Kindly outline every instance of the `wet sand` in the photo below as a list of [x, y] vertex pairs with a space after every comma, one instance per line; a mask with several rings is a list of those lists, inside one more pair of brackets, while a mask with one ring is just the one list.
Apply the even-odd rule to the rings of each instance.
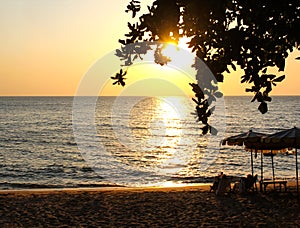
[[0, 191], [0, 221], [1, 227], [298, 227], [300, 223], [300, 207], [295, 192], [280, 193], [270, 191], [264, 194], [251, 192], [241, 195], [233, 193], [229, 193], [223, 196], [217, 196], [209, 191], [209, 186], [194, 186], [190, 187], [148, 188], [109, 188], [87, 189], [43, 190]]

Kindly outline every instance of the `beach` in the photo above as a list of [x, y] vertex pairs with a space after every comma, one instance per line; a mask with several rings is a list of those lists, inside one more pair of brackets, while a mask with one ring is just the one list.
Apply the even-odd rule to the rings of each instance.
[[178, 187], [164, 187], [130, 188], [123, 187], [113, 188], [81, 189], [67, 189], [29, 190], [13, 191], [9, 190], [0, 192], [0, 221], [1, 227], [246, 227], [297, 227], [300, 223], [300, 209], [295, 192], [289, 191], [285, 193], [267, 191], [264, 195], [259, 192], [250, 192], [246, 194], [239, 194], [231, 193], [221, 196], [209, 191], [209, 185]]

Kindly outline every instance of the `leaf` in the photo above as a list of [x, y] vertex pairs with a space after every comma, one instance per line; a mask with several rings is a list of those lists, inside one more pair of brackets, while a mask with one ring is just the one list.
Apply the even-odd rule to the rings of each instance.
[[266, 94], [267, 94], [272, 91], [272, 85], [270, 81], [269, 80], [266, 84], [266, 91], [265, 89]]
[[267, 79], [270, 79], [271, 80], [275, 78], [276, 76], [272, 74], [265, 74], [261, 75], [261, 80], [267, 81]]
[[203, 117], [201, 120], [203, 124], [207, 124], [208, 120], [208, 118], [207, 117]]
[[257, 92], [257, 97], [256, 98], [258, 102], [263, 102], [263, 96], [261, 92]]
[[266, 76], [271, 80], [272, 80], [277, 76], [275, 75], [270, 74]]
[[232, 67], [235, 72], [236, 70], [236, 66], [232, 63], [231, 62], [231, 67]]
[[126, 45], [126, 44], [125, 40], [123, 40], [119, 39], [118, 42], [124, 45]]
[[191, 86], [194, 93], [198, 95], [196, 96], [203, 97], [204, 99], [204, 95], [201, 89], [198, 84], [194, 83], [189, 83], [190, 87]]
[[215, 79], [216, 78], [218, 82], [223, 82], [224, 81], [224, 77], [223, 74], [218, 73], [215, 75]]
[[283, 76], [277, 77], [277, 78], [272, 81], [274, 82], [280, 82], [284, 80], [285, 79], [285, 75], [281, 75]]
[[272, 101], [272, 98], [268, 96], [266, 96], [265, 98], [264, 96], [264, 100], [270, 102]]
[[134, 25], [131, 25], [128, 21], [128, 26], [130, 30], [133, 30], [134, 29]]
[[222, 98], [223, 97], [223, 93], [218, 91], [214, 93], [214, 96], [218, 98]]
[[248, 81], [248, 76], [247, 78], [245, 74], [244, 76], [240, 77], [242, 78], [241, 83], [246, 83], [244, 82]]
[[118, 49], [116, 49], [116, 56], [120, 57], [123, 56], [121, 51]]
[[279, 71], [284, 71], [285, 67], [285, 59], [281, 59], [283, 60], [279, 61], [278, 65], [279, 63]]
[[259, 111], [263, 114], [265, 114], [268, 110], [268, 108], [267, 103], [263, 102], [262, 101], [258, 108]]
[[254, 102], [257, 98], [258, 94], [256, 93], [252, 99], [251, 102]]
[[215, 110], [215, 106], [214, 106], [208, 111], [208, 115], [211, 116], [211, 113], [212, 115]]
[[134, 62], [138, 57], [138, 55], [135, 55], [133, 59]]
[[199, 102], [194, 98], [191, 99], [195, 102], [195, 103], [199, 105]]
[[213, 104], [211, 103], [216, 101], [216, 98], [215, 97], [210, 95], [207, 100], [209, 104]]
[[210, 127], [210, 133], [213, 135], [217, 135], [218, 131], [217, 129], [211, 126]]
[[202, 134], [206, 135], [207, 134], [209, 129], [209, 125], [208, 124], [206, 125], [202, 128], [201, 127], [202, 131]]

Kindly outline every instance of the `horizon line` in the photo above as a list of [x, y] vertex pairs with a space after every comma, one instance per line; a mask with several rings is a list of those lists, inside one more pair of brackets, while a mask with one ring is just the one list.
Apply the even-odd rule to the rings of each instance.
[[[56, 95], [0, 95], [0, 97], [97, 97], [94, 95]], [[116, 97], [120, 96], [129, 97], [146, 97], [144, 96], [151, 97], [166, 97], [171, 96], [169, 97], [180, 96], [185, 96], [183, 95], [126, 95], [128, 96], [122, 95], [98, 95], [98, 97]], [[223, 93], [223, 97], [252, 97], [255, 95], [224, 95]], [[284, 94], [286, 95], [272, 95], [269, 97], [281, 97], [285, 96], [286, 97], [291, 96], [289, 97], [296, 96], [300, 96], [300, 94], [294, 94], [288, 95]], [[193, 97], [195, 96], [191, 96], [191, 98]]]

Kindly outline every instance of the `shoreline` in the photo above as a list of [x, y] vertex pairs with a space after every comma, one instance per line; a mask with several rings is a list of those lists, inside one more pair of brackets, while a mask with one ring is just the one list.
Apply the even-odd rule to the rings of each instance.
[[166, 187], [115, 187], [68, 189], [47, 189], [0, 191], [0, 224], [4, 227], [123, 227], [229, 227], [297, 227], [300, 223], [300, 207], [295, 192], [280, 193], [271, 191], [264, 194], [252, 191], [245, 194], [229, 193], [219, 197], [208, 189], [210, 185]]
[[[68, 187], [64, 188], [62, 187], [54, 188], [56, 187], [46, 188], [26, 188], [4, 189], [0, 189], [0, 194], [19, 193], [37, 193], [42, 192], [40, 193], [62, 192], [89, 192], [98, 191], [102, 192], [109, 191], [144, 191], [149, 190], [147, 191], [162, 190], [171, 190], [171, 189], [180, 191], [181, 190], [197, 189], [201, 191], [210, 191], [210, 186], [214, 183], [186, 183], [166, 182], [165, 184], [161, 185], [137, 186], [132, 186], [110, 185], [105, 185], [98, 187]], [[296, 180], [294, 181], [287, 181], [287, 187], [288, 191], [292, 192], [296, 192]], [[270, 184], [267, 189], [272, 191], [273, 185]], [[257, 182], [257, 188], [259, 192], [259, 182]], [[299, 187], [300, 190], [300, 184]]]
[[145, 191], [166, 190], [174, 190], [180, 191], [192, 189], [197, 189], [203, 191], [209, 191], [210, 187], [209, 186], [213, 184], [211, 183], [201, 183], [197, 184], [180, 185], [168, 186], [143, 186], [139, 187], [123, 186], [115, 186], [93, 187], [81, 187], [75, 188], [77, 187], [71, 188], [52, 188], [20, 189], [0, 189], [0, 194], [20, 193], [24, 194], [25, 193], [39, 193], [72, 192], [93, 192], [120, 191]]

